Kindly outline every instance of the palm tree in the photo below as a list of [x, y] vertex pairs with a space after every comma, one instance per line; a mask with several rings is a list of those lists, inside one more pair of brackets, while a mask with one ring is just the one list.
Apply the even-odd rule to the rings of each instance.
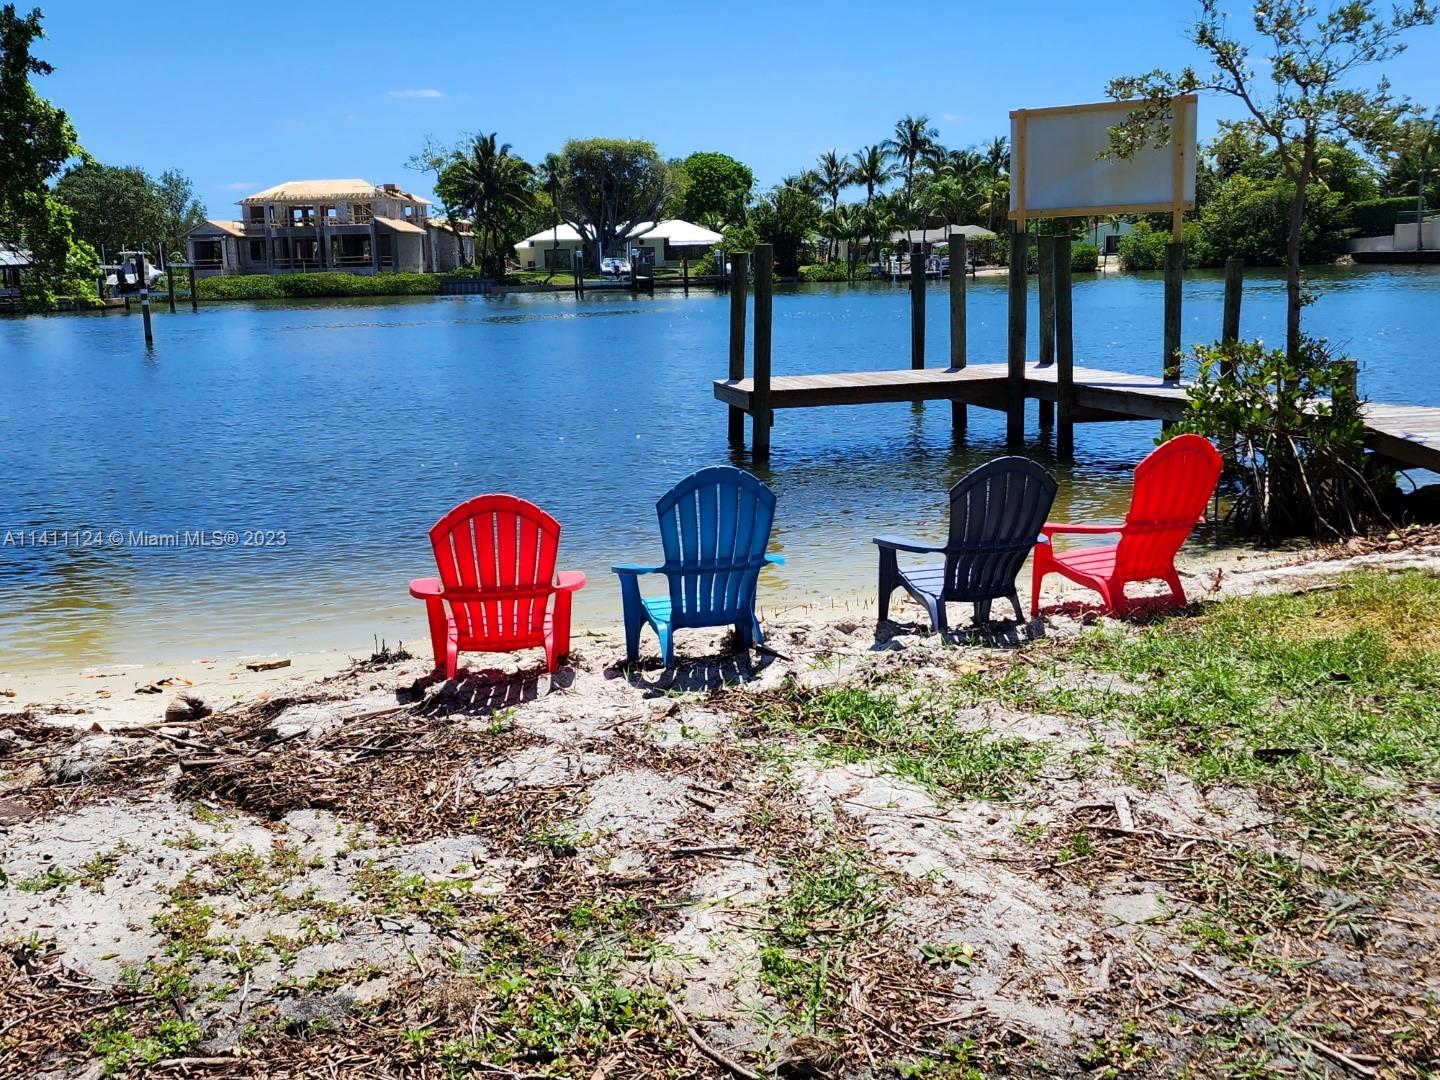
[[534, 197], [532, 188], [535, 172], [533, 166], [511, 154], [511, 143], [498, 144], [497, 133], [477, 135], [471, 144], [446, 171], [445, 181], [455, 200], [471, 215], [478, 259], [486, 271], [497, 278], [503, 276], [505, 249], [510, 230], [533, 205]]
[[889, 163], [887, 151], [880, 145], [872, 145], [863, 148], [854, 154], [853, 183], [864, 186], [866, 190], [865, 206], [869, 207], [877, 191], [894, 178], [895, 174]]
[[883, 144], [892, 156], [902, 164], [906, 205], [910, 206], [916, 162], [933, 147], [938, 136], [938, 131], [924, 115], [917, 117], [907, 115], [895, 124], [893, 136]]
[[[563, 160], [559, 154], [552, 152], [546, 154], [545, 158], [537, 172], [537, 179], [545, 188], [550, 198], [552, 226], [552, 249], [558, 253], [560, 245], [558, 234], [558, 227], [561, 221], [561, 215], [559, 209], [559, 198], [560, 176], [564, 165]], [[558, 258], [552, 258], [552, 265], [546, 279], [547, 283], [559, 269]]]

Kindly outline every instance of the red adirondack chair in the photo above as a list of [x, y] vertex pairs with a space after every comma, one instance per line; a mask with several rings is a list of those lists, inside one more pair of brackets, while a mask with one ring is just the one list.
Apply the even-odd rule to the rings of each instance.
[[[1210, 442], [1197, 434], [1183, 434], [1165, 443], [1149, 454], [1135, 469], [1132, 502], [1124, 523], [1118, 526], [1046, 523], [1034, 552], [1031, 615], [1038, 615], [1041, 580], [1055, 572], [1099, 592], [1109, 614], [1120, 616], [1126, 612], [1125, 584], [1132, 582], [1159, 579], [1166, 582], [1177, 605], [1185, 604], [1185, 595], [1173, 559], [1200, 519], [1218, 481], [1222, 458]], [[1055, 553], [1052, 540], [1057, 534], [1119, 534], [1119, 543]]]
[[411, 580], [409, 594], [426, 602], [436, 668], [443, 668], [447, 678], [455, 678], [459, 651], [509, 652], [534, 647], [544, 648], [548, 672], [555, 672], [560, 658], [569, 652], [572, 594], [582, 588], [587, 580], [582, 572], [554, 572], [561, 526], [552, 516], [526, 500], [503, 494], [483, 494], [453, 508], [429, 532], [440, 577]]

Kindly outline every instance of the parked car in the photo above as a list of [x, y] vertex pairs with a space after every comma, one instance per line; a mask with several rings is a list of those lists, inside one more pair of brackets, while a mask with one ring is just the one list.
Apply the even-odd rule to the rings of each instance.
[[602, 277], [611, 278], [616, 278], [628, 275], [631, 270], [630, 264], [625, 259], [616, 257], [603, 258], [600, 267]]

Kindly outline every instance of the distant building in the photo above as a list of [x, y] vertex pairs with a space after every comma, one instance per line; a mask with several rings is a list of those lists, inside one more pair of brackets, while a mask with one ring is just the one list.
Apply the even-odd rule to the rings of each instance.
[[21, 297], [21, 272], [32, 267], [32, 256], [30, 251], [19, 243], [0, 240], [0, 305], [13, 306]]
[[[658, 267], [678, 265], [682, 260], [696, 261], [722, 241], [721, 234], [682, 219], [667, 219], [654, 223], [642, 223], [641, 233], [624, 241], [625, 250], [608, 253], [617, 257], [626, 256], [632, 248], [641, 262]], [[516, 256], [522, 270], [568, 270], [574, 267], [574, 252], [583, 248], [584, 242], [575, 228], [566, 222], [555, 227], [542, 230], [515, 245]]]
[[387, 271], [424, 271], [437, 269], [435, 242], [429, 218], [430, 202], [393, 184], [376, 185], [362, 179], [287, 181], [240, 200], [241, 220], [209, 220], [187, 233], [188, 256], [199, 274], [264, 274], [332, 270], [369, 274]]

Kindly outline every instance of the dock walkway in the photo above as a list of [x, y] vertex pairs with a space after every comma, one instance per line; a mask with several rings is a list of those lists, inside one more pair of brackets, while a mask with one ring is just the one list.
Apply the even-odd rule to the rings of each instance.
[[[924, 401], [951, 401], [1004, 411], [1007, 399], [1008, 365], [990, 363], [943, 369], [915, 369], [779, 376], [770, 379], [770, 409], [775, 409]], [[1154, 377], [1078, 366], [1074, 367], [1075, 421], [1176, 420], [1184, 413], [1186, 385]], [[1369, 448], [1400, 467], [1440, 471], [1440, 408], [1369, 403], [1364, 409]], [[1053, 402], [1058, 400], [1057, 367], [1028, 364], [1025, 370], [1025, 397]], [[714, 394], [718, 401], [752, 414], [753, 379], [715, 380]]]

